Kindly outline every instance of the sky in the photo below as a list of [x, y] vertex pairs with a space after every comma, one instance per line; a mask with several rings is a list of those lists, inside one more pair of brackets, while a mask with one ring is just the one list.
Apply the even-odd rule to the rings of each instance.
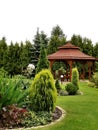
[[5, 36], [8, 44], [12, 41], [15, 42], [19, 42], [28, 40], [32, 42], [34, 38], [35, 33], [36, 35], [37, 28], [39, 28], [39, 31], [44, 31], [45, 35], [46, 33], [48, 37], [50, 37], [52, 29], [54, 26], [59, 25], [67, 37], [67, 40], [71, 40], [70, 39], [73, 34], [80, 35], [84, 38], [85, 37], [86, 37], [92, 40], [93, 44], [95, 44], [98, 40], [98, 0], [0, 0], [0, 39]]

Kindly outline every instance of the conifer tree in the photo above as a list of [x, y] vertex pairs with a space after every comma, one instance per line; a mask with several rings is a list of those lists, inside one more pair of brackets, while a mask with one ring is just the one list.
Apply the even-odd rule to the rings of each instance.
[[6, 59], [7, 51], [7, 47], [6, 38], [4, 36], [0, 41], [0, 68], [4, 67], [6, 62], [5, 59], [6, 61], [5, 57]]
[[[35, 67], [36, 69], [37, 67], [37, 66], [40, 54], [41, 44], [43, 44], [44, 48], [46, 48], [47, 50], [48, 40], [47, 36], [42, 30], [40, 34], [39, 29], [38, 27], [37, 32], [35, 36], [35, 39], [33, 40], [34, 42], [34, 44], [32, 48], [31, 49], [31, 56], [32, 54], [31, 62]], [[33, 72], [33, 76], [34, 76], [36, 72], [35, 73], [35, 69]], [[43, 42], [42, 43], [42, 41], [43, 41]]]
[[66, 41], [66, 38], [61, 28], [57, 25], [57, 26], [52, 29], [51, 35], [48, 47], [47, 52], [49, 54], [51, 54], [57, 51], [58, 47], [64, 45]]
[[40, 111], [44, 111], [53, 112], [54, 108], [55, 109], [57, 94], [56, 88], [54, 82], [53, 76], [49, 70], [46, 69], [41, 71], [37, 74], [36, 75], [33, 82], [32, 83], [30, 88], [29, 89], [29, 95], [31, 106], [31, 108], [34, 109], [32, 110], [37, 112]]
[[36, 70], [36, 73], [40, 72], [42, 69], [49, 69], [49, 60], [48, 62], [46, 51], [44, 45], [42, 44], [39, 58]]

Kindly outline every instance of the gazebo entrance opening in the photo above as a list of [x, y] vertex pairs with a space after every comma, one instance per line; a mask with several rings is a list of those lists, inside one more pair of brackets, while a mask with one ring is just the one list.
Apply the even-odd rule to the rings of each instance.
[[[70, 81], [71, 79], [72, 72], [72, 68], [77, 67], [79, 74], [79, 78], [82, 79], [90, 79], [95, 70], [94, 71], [95, 67], [94, 62], [88, 61], [74, 61], [70, 60], [66, 61], [55, 60], [53, 63], [53, 64], [51, 69], [54, 76], [54, 78], [58, 78], [63, 80], [64, 81]], [[60, 63], [62, 65], [58, 66], [60, 68], [57, 68], [57, 71], [54, 67], [55, 62], [56, 63]]]

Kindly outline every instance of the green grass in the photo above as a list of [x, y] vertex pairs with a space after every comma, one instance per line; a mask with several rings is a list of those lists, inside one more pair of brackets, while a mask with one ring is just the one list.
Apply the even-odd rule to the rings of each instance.
[[[84, 92], [83, 93], [83, 95], [71, 96], [58, 96], [57, 103], [57, 105], [63, 108], [67, 113], [65, 118], [61, 121], [53, 125], [47, 127], [41, 128], [37, 128], [36, 130], [97, 130], [98, 128], [98, 89], [94, 88], [92, 88], [88, 87], [86, 82], [81, 82], [80, 85], [80, 91]], [[32, 129], [34, 130], [36, 129]]]

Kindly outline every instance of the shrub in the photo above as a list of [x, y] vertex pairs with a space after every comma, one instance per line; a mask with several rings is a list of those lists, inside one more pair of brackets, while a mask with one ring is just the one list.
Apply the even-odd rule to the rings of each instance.
[[58, 94], [61, 89], [61, 87], [58, 79], [57, 78], [55, 82], [55, 87], [56, 87]]
[[22, 75], [14, 75], [13, 78], [16, 79], [26, 79], [26, 77]]
[[3, 66], [1, 69], [0, 67], [0, 78], [4, 78], [8, 77], [8, 72], [5, 70], [4, 70]]
[[45, 125], [51, 122], [52, 120], [52, 114], [46, 111], [38, 111], [40, 112], [29, 111], [28, 116], [26, 116], [26, 117], [22, 122], [23, 126], [28, 127], [37, 126], [41, 125]]
[[91, 81], [94, 82], [96, 87], [98, 87], [98, 72], [96, 73], [94, 73], [94, 74]]
[[74, 84], [70, 83], [69, 82], [66, 86], [66, 91], [67, 91], [69, 95], [75, 95], [77, 92], [77, 88]]
[[55, 106], [57, 93], [56, 90], [53, 77], [50, 71], [46, 69], [41, 71], [35, 76], [35, 77], [33, 82], [31, 86], [29, 91], [30, 93], [30, 101], [32, 102], [31, 107], [32, 107], [34, 111], [49, 111], [49, 112], [54, 110]]
[[68, 92], [64, 90], [60, 90], [59, 93], [60, 96], [67, 96], [68, 94]]
[[72, 71], [72, 78], [71, 83], [67, 84], [65, 88], [66, 90], [69, 94], [69, 95], [73, 95], [77, 94], [77, 92], [79, 88], [79, 76], [77, 68], [73, 68]]
[[2, 125], [9, 128], [12, 127], [17, 127], [19, 125], [20, 127], [20, 123], [22, 126], [22, 119], [23, 121], [25, 117], [26, 119], [28, 111], [27, 110], [23, 108], [19, 108], [15, 105], [9, 105], [9, 106], [2, 108], [1, 112], [0, 113], [0, 117]]
[[78, 91], [79, 87], [79, 74], [77, 68], [73, 68], [72, 71], [72, 81], [71, 79], [72, 85], [73, 83], [76, 87]]
[[88, 82], [88, 86], [91, 87], [95, 87], [95, 83], [91, 82]]
[[16, 105], [21, 106], [25, 104], [26, 104], [25, 100], [27, 96], [27, 90], [23, 89], [25, 90], [22, 89], [23, 84], [22, 84], [21, 80], [16, 81], [11, 79], [0, 79], [0, 110], [4, 107], [9, 106], [7, 105], [18, 104]]

